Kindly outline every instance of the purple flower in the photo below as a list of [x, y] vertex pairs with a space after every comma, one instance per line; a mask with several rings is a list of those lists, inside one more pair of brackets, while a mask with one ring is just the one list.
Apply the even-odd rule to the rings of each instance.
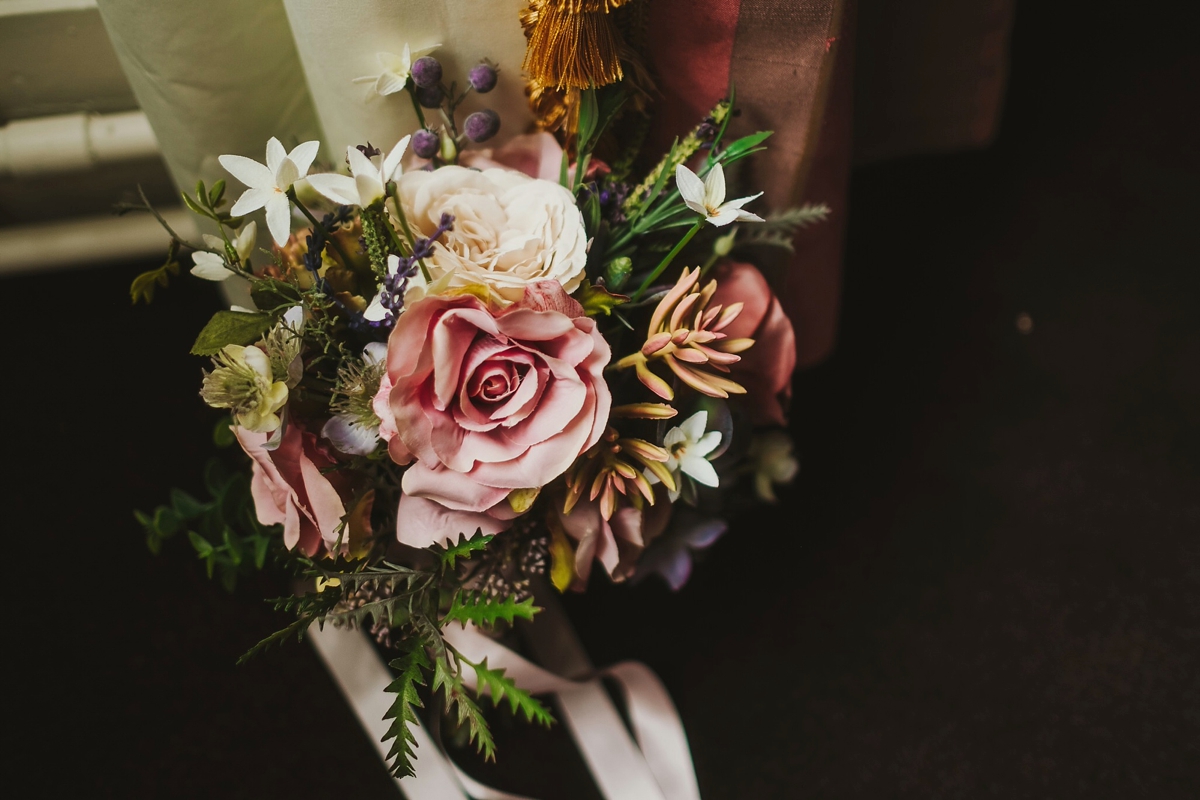
[[653, 541], [639, 560], [633, 582], [637, 584], [652, 574], [659, 574], [673, 591], [679, 590], [689, 579], [693, 565], [693, 552], [705, 550], [713, 544], [726, 532], [728, 525], [724, 520], [704, 516], [692, 510], [677, 507], [670, 526], [664, 534]]

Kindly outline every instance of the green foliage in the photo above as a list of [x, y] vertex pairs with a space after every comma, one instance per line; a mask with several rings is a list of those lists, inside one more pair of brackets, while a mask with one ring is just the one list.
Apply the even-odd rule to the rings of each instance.
[[227, 345], [249, 345], [259, 340], [273, 325], [275, 318], [273, 314], [261, 312], [241, 312], [224, 310], [216, 312], [200, 333], [190, 351], [193, 355], [208, 356], [214, 355]]
[[727, 165], [743, 159], [755, 153], [760, 152], [767, 148], [759, 146], [773, 135], [773, 131], [760, 131], [737, 139], [712, 159], [714, 162], [719, 161]]
[[173, 241], [169, 249], [167, 259], [158, 267], [139, 274], [132, 282], [130, 288], [131, 301], [135, 304], [140, 301], [149, 304], [153, 299], [156, 287], [166, 288], [169, 284], [170, 278], [179, 275], [180, 267], [177, 259], [179, 246]]
[[542, 609], [533, 605], [533, 599], [530, 597], [518, 602], [515, 597], [501, 598], [488, 597], [480, 593], [463, 591], [455, 594], [450, 608], [443, 617], [443, 624], [458, 622], [465, 626], [469, 622], [479, 625], [491, 627], [501, 620], [510, 624], [517, 618], [532, 620], [535, 614]]
[[494, 705], [498, 706], [502, 700], [507, 699], [512, 713], [522, 713], [526, 720], [548, 727], [554, 722], [554, 718], [544, 706], [527, 692], [517, 686], [513, 680], [505, 676], [505, 669], [489, 669], [486, 658], [479, 664], [469, 664], [475, 672], [477, 680], [476, 694], [481, 697], [486, 689], [490, 695]]
[[738, 246], [763, 246], [779, 248], [794, 253], [794, 240], [796, 232], [801, 229], [826, 220], [831, 212], [829, 206], [822, 204], [806, 204], [777, 212], [772, 212], [767, 215], [764, 222], [738, 228], [740, 240]]
[[[203, 181], [198, 182], [195, 189], [195, 196], [189, 196], [186, 192], [182, 193], [182, 198], [185, 204], [193, 213], [216, 222], [221, 226], [235, 229], [241, 225], [241, 218], [235, 218], [230, 214], [222, 209], [225, 204], [224, 195], [226, 184], [224, 180], [218, 180], [208, 191]], [[236, 252], [232, 252], [232, 248], [227, 247], [227, 258], [232, 263], [238, 260]]]
[[416, 743], [410, 725], [418, 725], [418, 720], [414, 709], [423, 707], [417, 687], [426, 685], [424, 673], [430, 670], [431, 666], [423, 643], [419, 643], [402, 656], [389, 663], [399, 674], [385, 689], [396, 696], [384, 718], [393, 720], [381, 741], [394, 740], [387, 755], [391, 774], [399, 778], [413, 775], [413, 747]]
[[205, 481], [211, 500], [202, 501], [179, 489], [171, 490], [169, 504], [158, 507], [149, 513], [135, 510], [134, 515], [145, 531], [147, 547], [153, 554], [160, 552], [163, 541], [184, 530], [199, 559], [204, 561], [208, 577], [217, 577], [227, 589], [232, 590], [239, 574], [264, 568], [272, 542], [279, 538], [278, 526], [264, 527], [257, 520], [249, 490], [249, 477], [242, 473], [228, 474], [216, 459], [211, 459], [205, 468]]
[[468, 732], [468, 740], [476, 744], [477, 751], [483, 755], [485, 760], [495, 760], [495, 744], [489, 727], [479, 707], [470, 696], [462, 681], [460, 672], [451, 666], [448, 655], [443, 652], [436, 657], [434, 663], [433, 691], [442, 690], [446, 701], [447, 711], [454, 714], [459, 725], [465, 725]]
[[[585, 312], [588, 316], [595, 316], [601, 314], [609, 316], [614, 308], [630, 301], [627, 296], [611, 293], [605, 287], [585, 282], [573, 296], [583, 307]], [[623, 259], [628, 263], [628, 259]]]
[[299, 288], [291, 284], [271, 278], [264, 278], [254, 281], [251, 290], [251, 297], [255, 305], [260, 311], [269, 312], [284, 307], [291, 307], [302, 301]]
[[494, 537], [493, 535], [484, 535], [480, 529], [468, 539], [465, 534], [461, 535], [459, 541], [447, 547], [440, 545], [433, 545], [429, 549], [437, 555], [443, 567], [453, 569], [458, 558], [468, 558], [474, 553], [482, 551]]

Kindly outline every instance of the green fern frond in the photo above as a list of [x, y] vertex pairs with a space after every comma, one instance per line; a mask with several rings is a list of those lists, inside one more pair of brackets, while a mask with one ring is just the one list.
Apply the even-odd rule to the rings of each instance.
[[511, 624], [515, 618], [530, 620], [542, 609], [535, 606], [531, 597], [521, 601], [512, 596], [502, 599], [489, 597], [477, 592], [457, 592], [454, 597], [450, 608], [443, 618], [443, 624], [456, 621], [465, 626], [469, 622], [483, 626], [494, 626], [500, 619]]
[[471, 664], [477, 676], [476, 695], [482, 698], [485, 688], [490, 695], [494, 705], [498, 706], [503, 699], [507, 699], [513, 714], [521, 712], [527, 720], [548, 727], [554, 722], [553, 716], [541, 703], [524, 690], [518, 687], [513, 680], [505, 676], [505, 669], [489, 669], [486, 657], [480, 664]]
[[425, 685], [424, 671], [428, 671], [431, 667], [422, 642], [418, 642], [414, 648], [403, 656], [394, 660], [389, 665], [400, 673], [385, 690], [396, 695], [384, 718], [393, 720], [381, 741], [393, 741], [387, 757], [391, 774], [398, 778], [413, 775], [414, 747], [416, 743], [411, 726], [419, 725], [414, 708], [424, 707], [416, 687]]
[[455, 567], [457, 558], [470, 558], [473, 553], [484, 550], [488, 544], [494, 537], [493, 535], [485, 535], [480, 528], [470, 537], [462, 535], [458, 542], [446, 547], [439, 545], [435, 545], [429, 548], [437, 555], [444, 567], [451, 569]]
[[489, 727], [479, 707], [471, 698], [462, 683], [460, 675], [451, 668], [445, 654], [435, 658], [434, 666], [433, 691], [441, 689], [445, 697], [448, 711], [454, 711], [458, 724], [467, 726], [469, 741], [474, 742], [478, 752], [482, 754], [485, 760], [495, 760], [495, 744]]

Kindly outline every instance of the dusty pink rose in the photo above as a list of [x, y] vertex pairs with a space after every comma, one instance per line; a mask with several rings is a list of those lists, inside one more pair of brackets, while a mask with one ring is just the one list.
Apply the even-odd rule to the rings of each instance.
[[[605, 428], [612, 399], [602, 373], [610, 358], [610, 349], [593, 322], [554, 280], [530, 283], [521, 300], [500, 312], [472, 295], [429, 297], [416, 303], [401, 316], [388, 341], [387, 374], [392, 386], [387, 402], [397, 439], [418, 460], [404, 475], [402, 487], [406, 495], [431, 500], [453, 511], [502, 517], [505, 498], [514, 489], [542, 487], [564, 472], [578, 455], [597, 441]], [[412, 545], [420, 536], [406, 532], [401, 521], [399, 534]]]
[[253, 461], [251, 491], [259, 522], [265, 525], [283, 524], [284, 528], [284, 543], [291, 550], [298, 546], [306, 555], [313, 556], [324, 546], [332, 550], [338, 539], [337, 529], [346, 513], [339, 491], [320, 470], [335, 463], [319, 446], [315, 436], [294, 424], [288, 424], [277, 449], [267, 450], [264, 446], [270, 434], [253, 432], [240, 427], [233, 428], [238, 441]]
[[791, 395], [791, 380], [796, 362], [796, 343], [792, 325], [762, 274], [753, 266], [740, 262], [726, 262], [719, 267], [713, 277], [719, 282], [711, 304], [728, 305], [739, 301], [744, 304], [742, 313], [723, 330], [731, 338], [749, 337], [755, 340], [754, 346], [741, 354], [741, 361], [731, 366], [731, 377], [747, 389], [747, 404], [756, 423], [786, 425], [785, 411]]

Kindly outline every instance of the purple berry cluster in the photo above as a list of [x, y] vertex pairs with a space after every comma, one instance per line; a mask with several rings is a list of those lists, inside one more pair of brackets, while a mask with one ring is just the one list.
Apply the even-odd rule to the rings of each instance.
[[450, 131], [442, 131], [429, 127], [423, 127], [412, 135], [411, 145], [413, 152], [420, 158], [433, 160], [439, 157], [453, 162], [457, 152], [467, 141], [478, 144], [488, 141], [497, 135], [501, 126], [500, 116], [493, 109], [484, 109], [471, 114], [464, 120], [460, 131], [455, 120], [455, 110], [470, 93], [487, 94], [497, 86], [499, 69], [487, 61], [480, 62], [469, 70], [467, 78], [468, 88], [457, 94], [457, 86], [453, 82], [448, 88], [443, 82], [444, 67], [434, 56], [423, 56], [415, 61], [410, 69], [411, 83], [409, 90], [416, 104], [422, 109], [441, 110]]

